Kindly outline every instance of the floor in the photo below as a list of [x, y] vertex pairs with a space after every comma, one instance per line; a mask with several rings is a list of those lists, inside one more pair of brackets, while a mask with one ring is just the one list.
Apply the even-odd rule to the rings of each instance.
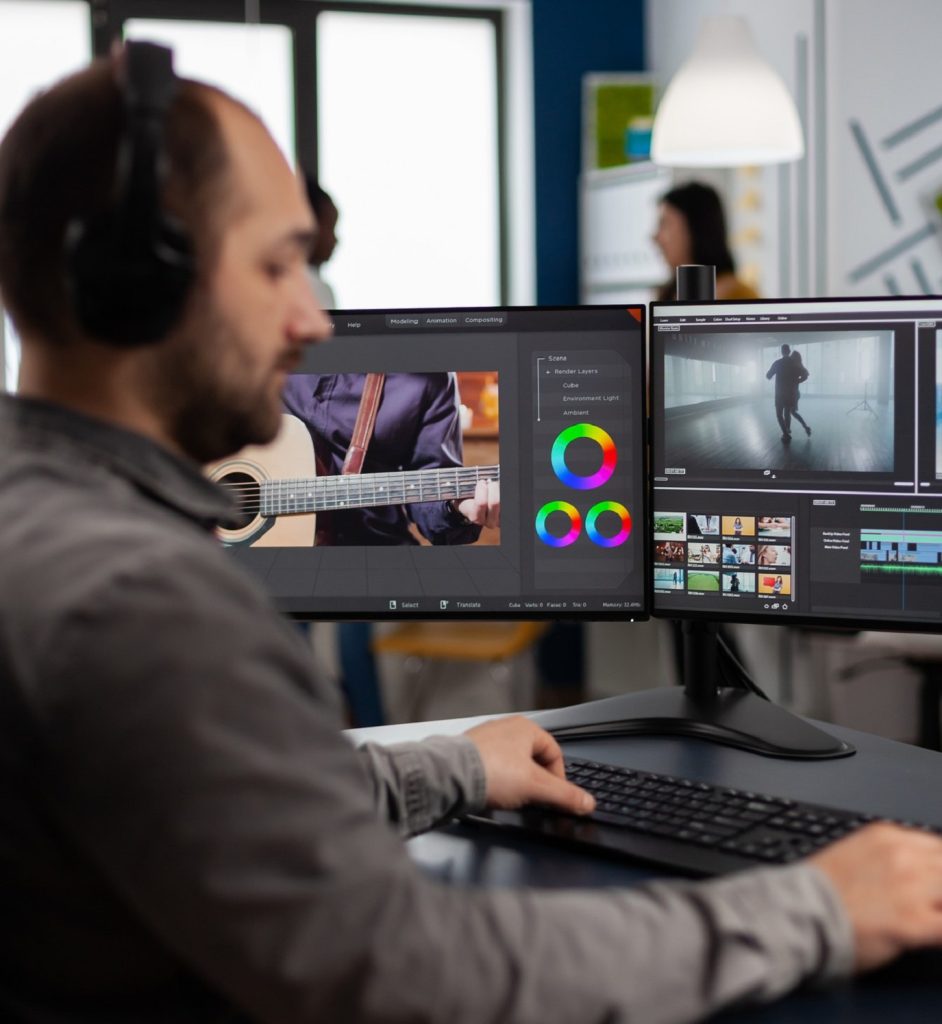
[[854, 408], [858, 401], [853, 397], [841, 398], [801, 398], [799, 412], [813, 432], [808, 437], [799, 422], [792, 422], [792, 442], [784, 443], [771, 400], [750, 400], [738, 405], [698, 414], [692, 413], [669, 421], [665, 439], [665, 465], [669, 467], [700, 467], [706, 469], [759, 469], [804, 470], [822, 472], [893, 472], [893, 428], [894, 402], [879, 405], [875, 400], [868, 408]]

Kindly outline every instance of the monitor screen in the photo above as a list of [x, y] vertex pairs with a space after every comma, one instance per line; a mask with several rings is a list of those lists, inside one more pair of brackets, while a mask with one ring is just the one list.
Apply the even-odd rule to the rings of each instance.
[[[297, 617], [640, 618], [647, 613], [650, 575], [646, 563], [644, 307], [613, 307], [334, 311], [334, 339], [306, 350], [303, 364], [285, 385], [283, 427], [273, 446], [242, 451], [208, 469], [212, 477], [231, 490], [243, 508], [239, 521], [220, 533], [236, 559], [260, 578], [283, 611]], [[365, 421], [361, 471], [343, 472], [359, 417]], [[379, 392], [378, 404], [362, 397], [370, 379]]]
[[651, 306], [652, 571], [656, 615], [897, 629], [938, 628], [942, 615], [942, 299], [783, 300], [710, 304], [660, 303]]

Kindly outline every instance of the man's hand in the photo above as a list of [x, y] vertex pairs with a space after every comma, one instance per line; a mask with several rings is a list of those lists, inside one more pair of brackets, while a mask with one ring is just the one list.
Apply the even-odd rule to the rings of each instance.
[[465, 499], [457, 504], [457, 510], [471, 522], [477, 525], [492, 527], [500, 527], [500, 495], [499, 482], [487, 479], [477, 482], [474, 496]]
[[562, 754], [558, 744], [550, 734], [524, 717], [516, 716], [486, 723], [469, 730], [466, 734], [477, 746], [484, 764], [487, 784], [486, 795], [488, 807], [511, 809], [532, 802], [554, 806], [567, 812], [580, 814], [592, 812], [596, 803], [590, 794], [566, 780]]
[[887, 962], [906, 950], [921, 946], [942, 945], [942, 839], [933, 835], [878, 822], [829, 847], [807, 861], [825, 873], [838, 892], [853, 927], [856, 944], [856, 965], [859, 970], [868, 970]]

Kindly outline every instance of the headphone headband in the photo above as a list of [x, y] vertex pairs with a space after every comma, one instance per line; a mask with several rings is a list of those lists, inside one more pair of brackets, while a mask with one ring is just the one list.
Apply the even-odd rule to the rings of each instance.
[[116, 61], [115, 76], [126, 112], [126, 128], [118, 146], [112, 206], [101, 215], [84, 220], [76, 219], [68, 227], [65, 246], [67, 276], [79, 324], [94, 338], [123, 348], [156, 343], [168, 333], [181, 315], [193, 278], [192, 244], [179, 225], [160, 207], [161, 187], [167, 159], [164, 139], [166, 118], [179, 88], [170, 48], [144, 42], [128, 42]]

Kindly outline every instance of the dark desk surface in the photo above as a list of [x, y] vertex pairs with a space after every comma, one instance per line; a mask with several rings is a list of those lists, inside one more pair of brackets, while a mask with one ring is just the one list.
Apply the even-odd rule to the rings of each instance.
[[[598, 739], [567, 742], [563, 748], [571, 755], [871, 813], [942, 824], [942, 754], [827, 724], [823, 727], [857, 747], [855, 756], [831, 761], [799, 762], [771, 759], [693, 739], [669, 738]], [[562, 888], [634, 885], [665, 873], [637, 864], [460, 824], [410, 840], [411, 855], [428, 873], [457, 885]], [[942, 950], [909, 956], [878, 973], [825, 991], [799, 992], [771, 1006], [722, 1014], [714, 1019], [732, 1024], [829, 1021], [917, 1024], [942, 1020]], [[442, 732], [461, 732], [478, 719], [355, 731], [355, 738], [394, 742]]]

